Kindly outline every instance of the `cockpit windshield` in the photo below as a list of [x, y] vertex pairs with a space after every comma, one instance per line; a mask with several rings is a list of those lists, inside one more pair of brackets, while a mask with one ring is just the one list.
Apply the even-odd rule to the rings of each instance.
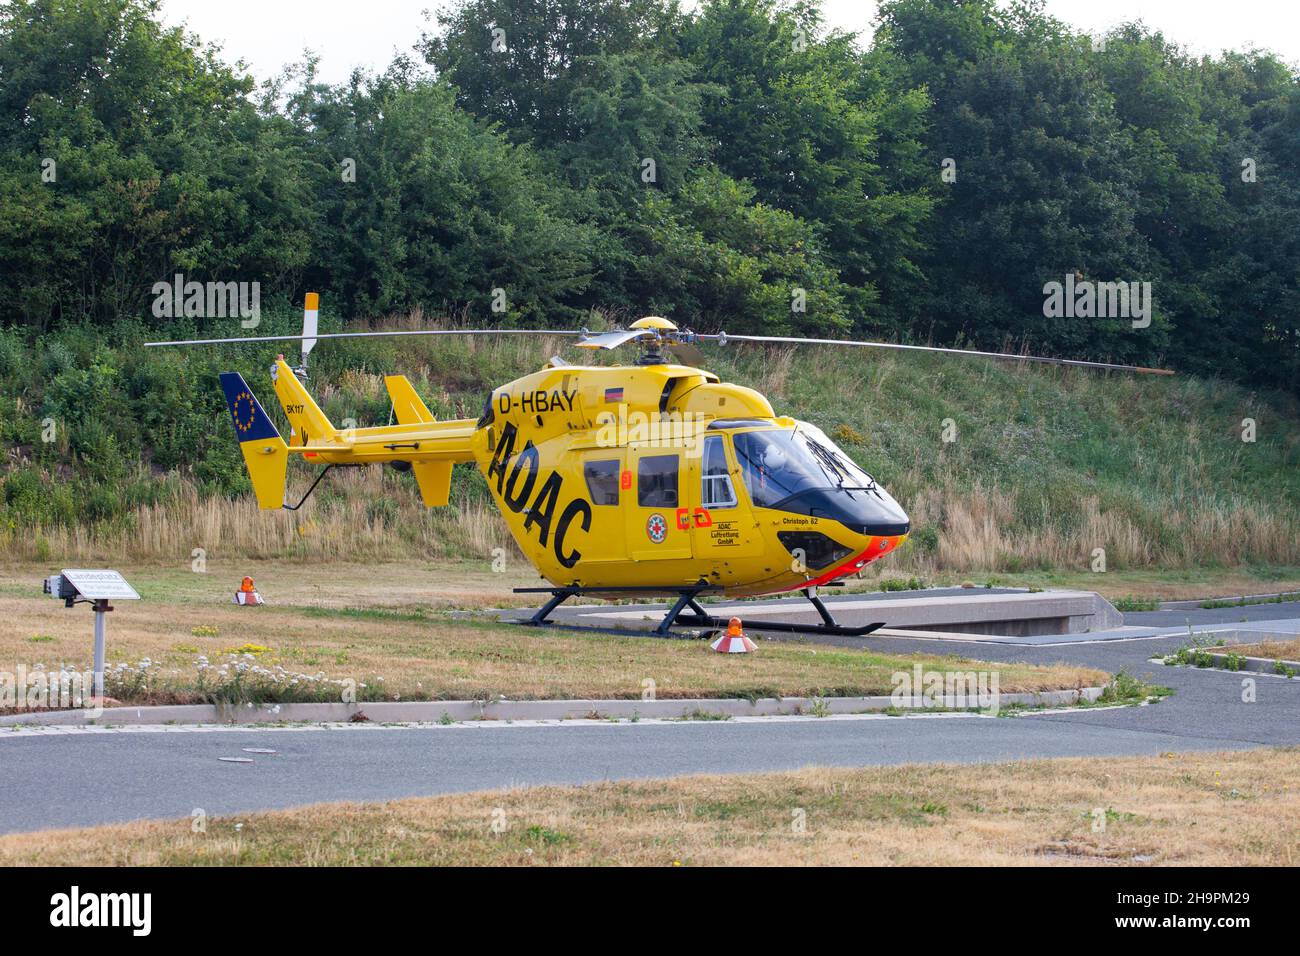
[[773, 508], [791, 496], [810, 489], [835, 488], [845, 490], [876, 491], [876, 485], [872, 477], [860, 468], [819, 429], [801, 422], [794, 430], [766, 430], [734, 433], [733, 439], [736, 455], [752, 500], [755, 506]]

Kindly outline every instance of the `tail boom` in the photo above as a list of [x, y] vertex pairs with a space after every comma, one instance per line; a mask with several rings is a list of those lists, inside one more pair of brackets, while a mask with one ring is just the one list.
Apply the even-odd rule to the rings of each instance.
[[408, 423], [370, 428], [335, 428], [282, 358], [272, 369], [276, 392], [292, 429], [289, 443], [285, 442], [241, 375], [230, 371], [219, 376], [260, 509], [282, 509], [289, 454], [298, 454], [314, 464], [352, 465], [409, 462], [427, 508], [448, 504], [452, 466], [457, 463], [475, 461], [471, 443], [477, 425], [474, 419], [435, 421], [407, 383], [411, 402], [406, 405]]

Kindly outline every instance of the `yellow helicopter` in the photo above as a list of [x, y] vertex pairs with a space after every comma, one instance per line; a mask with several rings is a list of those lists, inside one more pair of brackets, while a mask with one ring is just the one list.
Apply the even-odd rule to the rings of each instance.
[[[317, 334], [318, 296], [307, 296], [303, 335], [157, 342], [148, 346], [302, 341], [302, 362], [294, 369], [280, 355], [270, 369], [273, 385], [291, 429], [287, 443], [239, 373], [221, 373], [221, 384], [260, 508], [299, 508], [331, 467], [386, 463], [412, 472], [426, 507], [447, 505], [453, 465], [475, 463], [519, 548], [550, 586], [515, 590], [552, 594], [527, 624], [541, 625], [569, 597], [677, 596], [656, 632], [666, 636], [672, 626], [719, 627], [728, 622], [709, 616], [697, 599], [702, 595], [752, 596], [798, 590], [814, 604], [823, 622], [818, 625], [764, 623], [763, 629], [862, 636], [884, 625], [838, 626], [816, 592], [897, 549], [910, 531], [909, 517], [889, 493], [815, 425], [777, 414], [764, 395], [703, 370], [699, 343], [760, 342], [887, 348], [1164, 374], [1170, 371], [1113, 364], [887, 343], [754, 335], [698, 334], [653, 315], [611, 332], [536, 330], [417, 330]], [[637, 342], [644, 349], [633, 365], [572, 366], [555, 357], [543, 369], [492, 390], [479, 419], [437, 421], [403, 375], [385, 377], [397, 423], [381, 427], [338, 429], [305, 389], [307, 355], [319, 339], [446, 334], [465, 335], [573, 335], [582, 349], [611, 349]], [[289, 455], [326, 466], [296, 505], [283, 501]]]

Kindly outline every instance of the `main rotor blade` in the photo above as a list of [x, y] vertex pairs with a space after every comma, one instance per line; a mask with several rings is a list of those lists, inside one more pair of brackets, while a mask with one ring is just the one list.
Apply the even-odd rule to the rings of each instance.
[[284, 335], [146, 342], [145, 347], [254, 343], [278, 341], [295, 341], [356, 338], [445, 335], [520, 335], [579, 336], [582, 332], [575, 330], [522, 329], [434, 329], [430, 330], [404, 330], [327, 333], [311, 335]]
[[703, 367], [707, 361], [705, 354], [696, 344], [669, 340], [667, 346], [668, 350], [673, 353], [682, 364], [698, 368]]
[[318, 293], [307, 293], [305, 301], [303, 328], [303, 339], [301, 349], [302, 362], [305, 368], [308, 355], [317, 343], [317, 339], [319, 312], [319, 298]]
[[576, 343], [577, 347], [593, 349], [613, 349], [627, 342], [655, 334], [650, 330], [644, 329], [633, 329], [631, 330], [617, 330], [590, 335]]
[[1175, 375], [1173, 370], [1049, 357], [925, 346], [881, 342], [756, 335], [698, 334], [697, 339], [724, 342], [741, 341], [782, 344], [808, 344], [864, 347], [956, 355], [1098, 369], [1117, 370], [1160, 375]]

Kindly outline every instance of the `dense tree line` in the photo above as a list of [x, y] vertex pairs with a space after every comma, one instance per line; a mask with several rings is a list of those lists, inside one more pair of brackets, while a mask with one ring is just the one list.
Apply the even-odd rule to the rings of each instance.
[[[319, 82], [310, 61], [261, 86], [195, 38], [161, 24], [155, 0], [7, 0], [0, 4], [0, 325], [38, 330], [69, 324], [151, 322], [152, 286], [178, 272], [193, 280], [259, 281], [264, 302], [320, 288], [338, 316], [368, 317], [415, 308], [468, 312], [483, 321], [571, 326], [596, 307], [627, 317], [658, 311], [701, 329], [879, 336], [1157, 362], [1294, 390], [1300, 387], [1300, 88], [1294, 69], [1266, 52], [1194, 57], [1140, 24], [1091, 38], [1050, 17], [1032, 0], [999, 9], [992, 0], [885, 0], [872, 43], [825, 28], [815, 2], [707, 0], [686, 11], [671, 0], [457, 0], [394, 64], [335, 85]], [[1151, 283], [1151, 322], [1044, 315], [1045, 284], [1070, 281]]]

